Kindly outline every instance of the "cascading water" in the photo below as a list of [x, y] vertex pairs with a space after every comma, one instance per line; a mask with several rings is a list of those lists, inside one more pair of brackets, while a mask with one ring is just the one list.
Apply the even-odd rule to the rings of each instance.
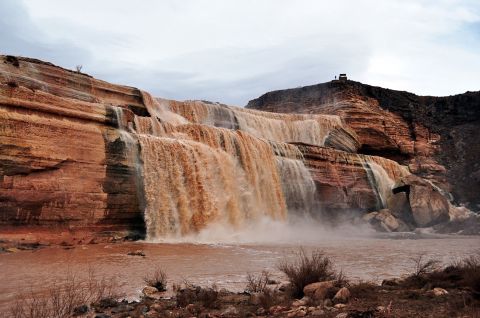
[[391, 195], [394, 182], [389, 176], [383, 167], [372, 161], [365, 160], [363, 164], [369, 182], [376, 195], [377, 203], [377, 209], [379, 210], [385, 208], [387, 205], [387, 200]]
[[283, 142], [300, 142], [314, 145], [323, 146], [327, 137], [331, 130], [343, 126], [339, 116], [325, 115], [279, 114], [247, 109], [237, 108], [215, 103], [206, 103], [198, 101], [181, 102], [169, 101], [165, 107], [189, 120], [190, 122], [195, 123], [241, 130], [249, 133], [254, 136], [272, 141]]
[[304, 164], [302, 155], [296, 146], [284, 143], [286, 141], [322, 143], [330, 128], [337, 124], [337, 120], [327, 116], [322, 126], [318, 118], [314, 120], [298, 115], [288, 115], [238, 110], [223, 105], [194, 102], [183, 103], [155, 99], [143, 92], [143, 98], [151, 117], [134, 116], [128, 134], [138, 141], [142, 166], [143, 195], [145, 199], [145, 220], [148, 240], [179, 237], [198, 232], [213, 224], [224, 224], [234, 228], [239, 228], [267, 217], [272, 220], [286, 220], [289, 215], [305, 215], [313, 212], [316, 189], [309, 172]]
[[233, 157], [222, 151], [194, 141], [144, 135], [138, 135], [142, 151], [142, 158], [144, 162], [144, 168], [143, 172], [147, 204], [145, 214], [148, 238], [157, 238], [182, 235], [200, 230], [208, 224], [214, 222], [224, 222], [234, 226], [239, 226], [247, 219], [252, 218], [251, 212], [255, 211], [256, 204], [248, 185], [245, 174]]
[[297, 216], [308, 216], [312, 214], [316, 197], [316, 189], [315, 184], [310, 174], [310, 173], [301, 160], [277, 157], [277, 165], [278, 165], [282, 181], [282, 189], [286, 200], [289, 213], [293, 213]]

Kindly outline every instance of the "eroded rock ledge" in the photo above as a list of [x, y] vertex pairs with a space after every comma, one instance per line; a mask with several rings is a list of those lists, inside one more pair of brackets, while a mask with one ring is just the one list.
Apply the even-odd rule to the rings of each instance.
[[[155, 108], [162, 102], [135, 88], [107, 83], [84, 74], [67, 70], [35, 59], [0, 56], [0, 227], [17, 226], [21, 228], [80, 229], [91, 231], [133, 231], [144, 233], [145, 187], [143, 183], [141, 145], [133, 135], [143, 129], [152, 133], [158, 120]], [[391, 231], [431, 226], [447, 221], [462, 213], [452, 208], [444, 189], [450, 185], [446, 171], [438, 162], [438, 141], [443, 131], [434, 132], [417, 122], [409, 122], [399, 115], [382, 109], [371, 97], [359, 99], [351, 94], [338, 102], [319, 105], [315, 104], [298, 110], [306, 113], [320, 111], [325, 114], [312, 121], [304, 115], [290, 116], [288, 120], [306, 119], [325, 137], [297, 135], [300, 141], [310, 138], [316, 145], [299, 142], [289, 143], [300, 152], [315, 184], [317, 199], [316, 209], [331, 218], [342, 218], [346, 215], [376, 212], [370, 218], [377, 220], [382, 228]], [[173, 129], [172, 133], [188, 136], [193, 141], [215, 144], [218, 149], [225, 148], [225, 137], [234, 134], [239, 138], [288, 148], [289, 134], [281, 134], [285, 115], [266, 113], [194, 101], [181, 102], [169, 101], [171, 111], [189, 122]], [[409, 170], [398, 163], [406, 163], [413, 172], [435, 182], [439, 187], [410, 174]], [[277, 111], [294, 111], [297, 104], [287, 103]], [[215, 110], [213, 119], [205, 115], [212, 106]], [[267, 128], [275, 126], [278, 135], [271, 135]], [[219, 140], [204, 141], [219, 132]], [[270, 126], [262, 127], [262, 119], [268, 119]], [[290, 124], [293, 133], [298, 132], [298, 126]], [[420, 173], [417, 166], [426, 168], [426, 173]], [[269, 111], [278, 106], [262, 107]], [[384, 154], [385, 158], [368, 154]], [[315, 120], [326, 124], [324, 129]]]
[[336, 114], [341, 116], [358, 135], [361, 143], [360, 153], [375, 155], [391, 159], [408, 166], [413, 173], [431, 181], [444, 190], [453, 194], [455, 202], [467, 205], [471, 209], [480, 210], [480, 164], [478, 160], [480, 131], [480, 92], [468, 92], [458, 95], [443, 97], [419, 96], [411, 93], [381, 88], [352, 81], [333, 81], [327, 83], [291, 89], [269, 92], [249, 102], [247, 107], [272, 112], [320, 114]]

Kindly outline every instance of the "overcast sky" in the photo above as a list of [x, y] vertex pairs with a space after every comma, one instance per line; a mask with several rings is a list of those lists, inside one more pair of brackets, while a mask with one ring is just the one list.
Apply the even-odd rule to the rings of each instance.
[[151, 92], [156, 96], [177, 99], [206, 99], [240, 106], [268, 91], [314, 84], [331, 80], [337, 73], [347, 73], [351, 79], [374, 85], [409, 91], [424, 95], [447, 95], [480, 89], [480, 0], [352, 0], [348, 1], [328, 0], [139, 0], [135, 1], [113, 0], [0, 0], [0, 52], [42, 59], [73, 70], [77, 64], [83, 65], [82, 71], [98, 78], [117, 83], [131, 85]]

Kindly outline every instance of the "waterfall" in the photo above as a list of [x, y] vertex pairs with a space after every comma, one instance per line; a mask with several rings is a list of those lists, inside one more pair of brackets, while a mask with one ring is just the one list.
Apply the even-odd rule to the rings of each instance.
[[316, 189], [315, 184], [308, 170], [301, 160], [277, 157], [277, 164], [278, 164], [282, 181], [282, 188], [287, 204], [289, 213], [293, 213], [299, 216], [307, 216], [312, 215], [316, 197]]
[[197, 101], [189, 101], [185, 102], [169, 101], [167, 107], [173, 112], [182, 116], [192, 123], [202, 124], [231, 129], [238, 129], [247, 132], [256, 137], [279, 142], [298, 142], [315, 145], [323, 146], [328, 135], [333, 129], [342, 127], [342, 123], [339, 116], [329, 115], [280, 114], [233, 107], [216, 103], [208, 103]]
[[372, 161], [364, 160], [363, 165], [367, 175], [368, 180], [372, 189], [376, 195], [377, 205], [377, 210], [380, 210], [386, 207], [388, 198], [391, 196], [394, 182], [389, 176], [383, 167]]
[[233, 158], [225, 152], [194, 141], [182, 140], [144, 135], [139, 135], [144, 165], [143, 174], [145, 186], [145, 193], [147, 204], [145, 214], [148, 238], [153, 239], [162, 237], [183, 235], [200, 230], [208, 224], [214, 222], [223, 221], [235, 226], [239, 226], [247, 219], [251, 219], [258, 205], [253, 196], [244, 171]]
[[[316, 121], [294, 115], [266, 114], [237, 110], [223, 105], [198, 102], [179, 102], [154, 99], [146, 93], [142, 93], [144, 100], [151, 117], [133, 116], [133, 121], [124, 126], [130, 130], [126, 134], [135, 140], [139, 147], [139, 160], [142, 164], [141, 176], [145, 201], [144, 216], [148, 240], [178, 237], [196, 233], [214, 224], [225, 224], [235, 229], [265, 219], [285, 221], [289, 215], [306, 215], [313, 212], [316, 190], [314, 182], [303, 162], [303, 157], [297, 146], [282, 142], [286, 140], [320, 142], [328, 130]], [[302, 129], [309, 131], [305, 134]]]

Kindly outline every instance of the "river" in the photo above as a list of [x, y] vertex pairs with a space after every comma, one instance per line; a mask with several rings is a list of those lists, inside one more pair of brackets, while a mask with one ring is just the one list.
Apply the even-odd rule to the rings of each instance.
[[[49, 247], [33, 251], [22, 251], [15, 253], [0, 255], [1, 276], [0, 293], [0, 311], [5, 312], [12, 303], [17, 293], [29, 291], [40, 292], [55, 280], [60, 279], [70, 272], [80, 277], [86, 274], [91, 267], [98, 275], [116, 280], [122, 292], [130, 299], [137, 299], [144, 284], [143, 277], [154, 271], [155, 267], [160, 267], [167, 273], [169, 285], [187, 280], [193, 283], [205, 286], [215, 283], [218, 287], [241, 292], [245, 286], [247, 273], [257, 273], [267, 269], [277, 280], [286, 280], [277, 269], [277, 265], [283, 258], [292, 258], [301, 246], [308, 252], [315, 250], [321, 250], [331, 257], [337, 269], [343, 271], [349, 279], [381, 281], [382, 279], [404, 275], [413, 269], [412, 258], [422, 254], [426, 258], [435, 258], [445, 264], [477, 252], [480, 246], [480, 237], [440, 236], [423, 238], [380, 236], [373, 237], [345, 235], [341, 236], [322, 237], [322, 240], [290, 243], [279, 242], [255, 243], [204, 244], [180, 243], [151, 243], [141, 242], [82, 245], [67, 249], [63, 247]], [[126, 255], [132, 251], [143, 251], [146, 257]]]

